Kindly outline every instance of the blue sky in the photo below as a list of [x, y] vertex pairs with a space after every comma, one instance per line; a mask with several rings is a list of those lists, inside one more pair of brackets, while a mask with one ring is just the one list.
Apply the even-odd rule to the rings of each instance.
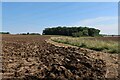
[[118, 16], [118, 3], [112, 2], [78, 2], [60, 2], [20, 2], [3, 2], [2, 5], [2, 30], [5, 31], [10, 31], [8, 32], [13, 33], [32, 32], [37, 32], [42, 33], [42, 30], [47, 27], [64, 26], [85, 26], [97, 28], [101, 30], [101, 33], [106, 34], [118, 34], [117, 18]]
[[119, 2], [119, 0], [0, 0], [3, 2]]

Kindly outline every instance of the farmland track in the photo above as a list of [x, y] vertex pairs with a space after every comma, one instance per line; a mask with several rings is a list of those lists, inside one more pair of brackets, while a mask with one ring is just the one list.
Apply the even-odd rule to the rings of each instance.
[[78, 48], [74, 48], [68, 47], [67, 48], [63, 47], [58, 47], [51, 44], [45, 42], [45, 40], [50, 38], [52, 36], [40, 36], [22, 35], [3, 35], [3, 37], [2, 41], [3, 45], [2, 50], [3, 50], [2, 57], [3, 55], [2, 65], [3, 63], [2, 71], [3, 77], [2, 75], [3, 80], [5, 80], [8, 78], [11, 80], [31, 80], [37, 80], [42, 79], [46, 80], [51, 79], [57, 80], [55, 79], [64, 80], [85, 80], [88, 78], [93, 80], [102, 79], [102, 80], [105, 79], [106, 67], [105, 63], [106, 64], [103, 60], [99, 59], [95, 59], [91, 58], [85, 54], [80, 52]]

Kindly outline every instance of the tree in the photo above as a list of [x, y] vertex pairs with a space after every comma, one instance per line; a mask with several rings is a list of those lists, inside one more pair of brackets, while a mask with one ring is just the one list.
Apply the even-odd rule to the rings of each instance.
[[80, 31], [80, 32], [73, 33], [72, 36], [75, 37], [79, 37], [83, 36], [83, 32]]
[[89, 36], [88, 31], [87, 29], [82, 31], [84, 36]]
[[45, 28], [45, 31], [44, 29], [42, 34], [45, 35], [59, 35], [72, 36], [78, 36], [76, 37], [83, 36], [98, 36], [100, 31], [100, 30], [94, 28], [82, 27], [69, 27], [63, 26], [65, 27], [57, 26], [59, 27], [49, 28]]
[[29, 35], [29, 32], [27, 32], [27, 35]]
[[10, 34], [10, 32], [0, 32], [0, 34]]

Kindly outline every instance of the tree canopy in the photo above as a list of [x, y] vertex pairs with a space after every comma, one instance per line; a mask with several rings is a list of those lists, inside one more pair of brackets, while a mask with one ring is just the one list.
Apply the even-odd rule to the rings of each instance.
[[42, 34], [45, 35], [58, 35], [71, 36], [77, 37], [84, 36], [99, 36], [100, 34], [99, 35], [100, 31], [99, 29], [98, 29], [86, 27], [65, 27], [57, 26], [59, 27], [47, 28], [44, 29]]
[[8, 32], [0, 32], [0, 34], [11, 34]]

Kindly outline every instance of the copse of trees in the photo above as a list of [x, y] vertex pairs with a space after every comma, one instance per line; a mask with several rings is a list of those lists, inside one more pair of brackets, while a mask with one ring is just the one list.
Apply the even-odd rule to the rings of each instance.
[[0, 34], [11, 34], [8, 32], [0, 32]]
[[26, 32], [28, 33], [21, 33], [18, 35], [40, 35], [42, 34], [36, 33], [32, 33]]
[[86, 36], [99, 36], [100, 34], [99, 35], [100, 31], [99, 29], [98, 29], [86, 27], [63, 27], [59, 26], [57, 27], [49, 28], [45, 28], [45, 31], [44, 29], [42, 34], [45, 35], [58, 35], [71, 36], [75, 37]]

